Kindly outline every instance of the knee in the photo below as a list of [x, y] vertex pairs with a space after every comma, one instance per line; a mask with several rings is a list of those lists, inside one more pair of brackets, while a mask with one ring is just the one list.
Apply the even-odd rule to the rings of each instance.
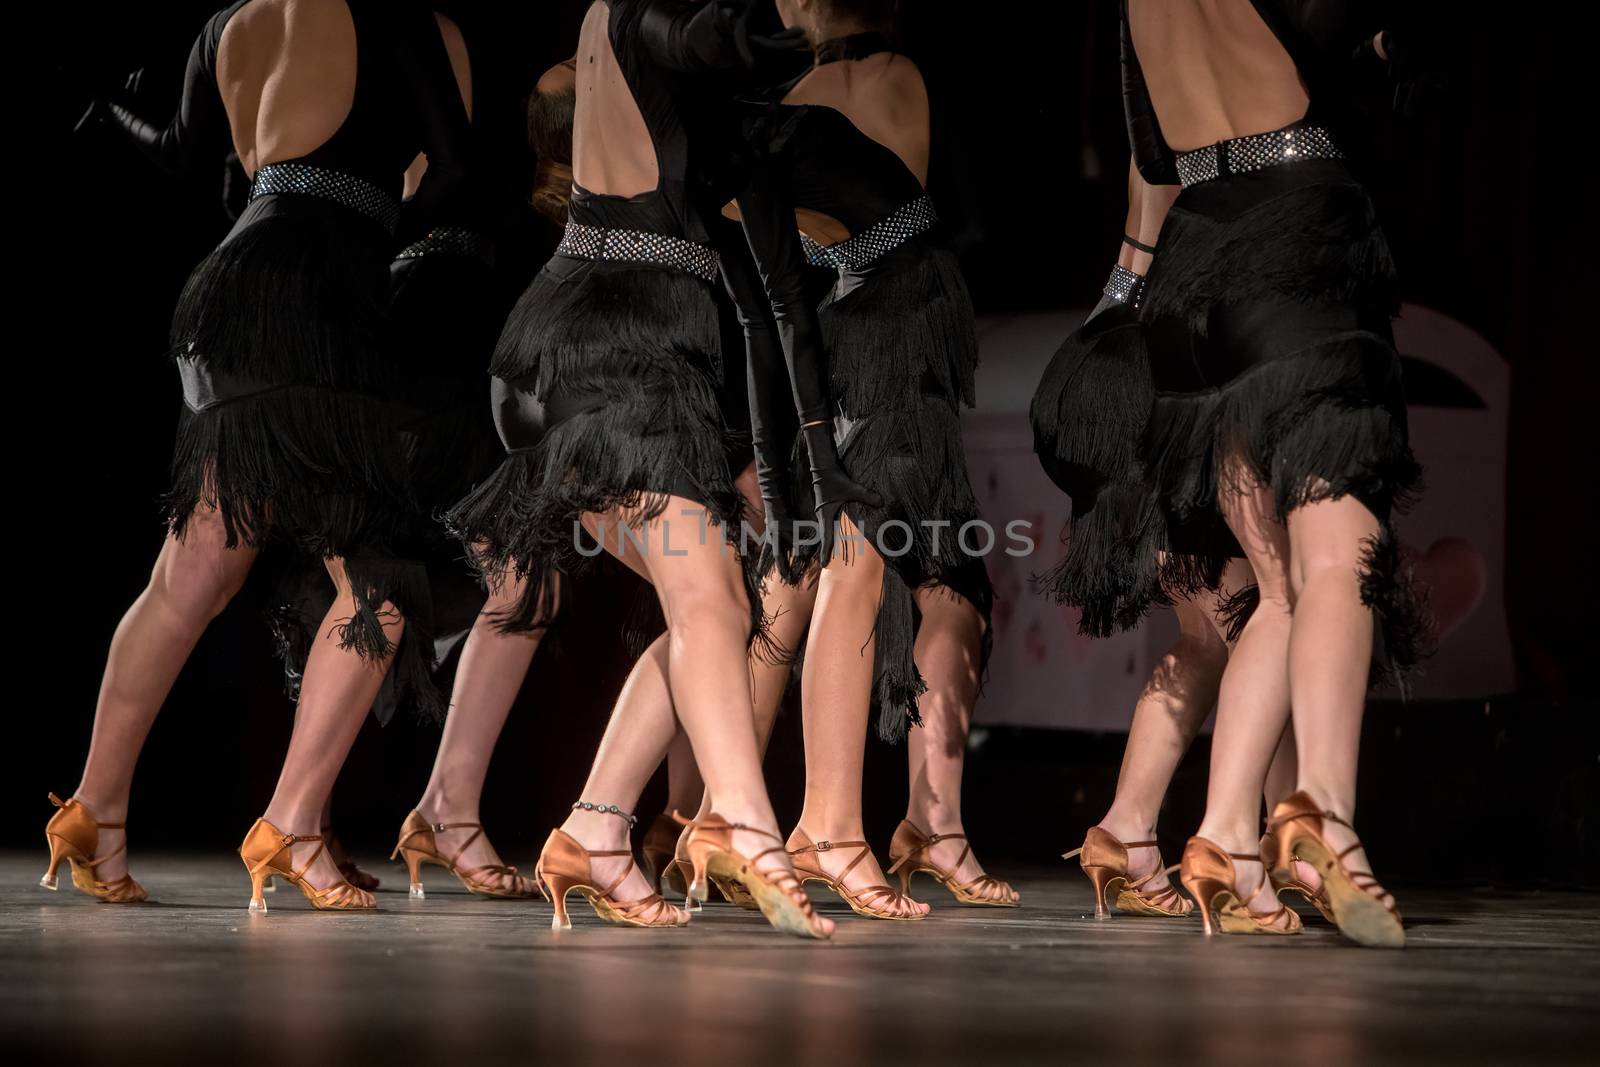
[[1348, 544], [1320, 544], [1307, 548], [1296, 546], [1291, 574], [1292, 592], [1296, 598], [1313, 582], [1346, 580], [1353, 585], [1359, 582], [1362, 550], [1359, 541]]
[[724, 634], [736, 633], [748, 638], [751, 625], [749, 606], [743, 589], [725, 587], [688, 589], [675, 596], [667, 607], [668, 630], [673, 644], [681, 648], [694, 649], [701, 636], [709, 633]]

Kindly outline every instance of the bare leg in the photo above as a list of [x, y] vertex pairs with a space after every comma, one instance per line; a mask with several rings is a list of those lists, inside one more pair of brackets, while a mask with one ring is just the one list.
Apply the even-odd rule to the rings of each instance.
[[[922, 617], [913, 655], [928, 687], [917, 703], [923, 726], [909, 730], [907, 738], [909, 785], [906, 819], [925, 833], [963, 834], [961, 795], [965, 753], [979, 685], [984, 620], [967, 599], [939, 585], [915, 592]], [[959, 883], [968, 884], [985, 874], [967, 840], [937, 842], [928, 852], [929, 859], [948, 870], [967, 852], [954, 874]], [[1018, 902], [1020, 896], [1006, 884], [992, 881], [982, 892], [990, 899]]]
[[[382, 684], [392, 656], [374, 662], [340, 646], [339, 624], [355, 615], [356, 606], [341, 560], [332, 560], [326, 565], [336, 587], [336, 597], [320, 626], [308, 660], [293, 732], [277, 786], [264, 817], [285, 834], [319, 835], [321, 815], [339, 771]], [[304, 877], [316, 888], [328, 888], [344, 879], [325, 850], [321, 852]], [[392, 647], [400, 639], [404, 626], [403, 617], [388, 604], [382, 608], [383, 629]], [[306, 861], [317, 847], [314, 843], [295, 844], [292, 851], [296, 866]]]
[[[1288, 648], [1291, 623], [1288, 532], [1275, 518], [1271, 492], [1263, 487], [1246, 484], [1243, 476], [1225, 477], [1219, 501], [1223, 516], [1241, 544], [1254, 571], [1261, 601], [1243, 630], [1221, 679], [1206, 812], [1198, 833], [1230, 853], [1258, 856], [1262, 793], [1269, 768], [1288, 718]], [[1239, 893], [1253, 911], [1265, 914], [1279, 907], [1261, 863], [1235, 859]]]
[[[579, 799], [596, 804], [614, 805], [629, 813], [634, 812], [639, 796], [679, 734], [668, 682], [669, 642], [667, 633], [656, 638], [636, 663], [625, 682]], [[560, 827], [589, 850], [629, 850], [630, 823], [617, 815], [574, 808]], [[653, 891], [636, 866], [614, 894], [623, 901], [645, 898]], [[593, 860], [594, 876], [606, 885], [631, 863], [626, 856]]]
[[[667, 758], [668, 778], [668, 792], [665, 812], [689, 813], [699, 809], [706, 793], [705, 786], [693, 757], [693, 751], [687, 734], [679, 727], [668, 750]], [[662, 696], [667, 698], [667, 691], [663, 684]]]
[[[1360, 736], [1373, 640], [1373, 615], [1361, 601], [1359, 573], [1364, 542], [1380, 532], [1376, 517], [1352, 497], [1307, 504], [1290, 514], [1289, 539], [1292, 555], [1289, 571], [1295, 595], [1295, 622], [1288, 650], [1288, 671], [1299, 757], [1299, 787], [1346, 821], [1353, 821]], [[1325, 823], [1328, 841], [1338, 851], [1357, 842], [1353, 831], [1330, 820]], [[1364, 852], [1354, 852], [1343, 861], [1350, 870], [1370, 871]]]
[[[431, 777], [416, 810], [431, 823], [479, 823], [481, 795], [493, 751], [544, 634], [540, 631], [506, 633], [494, 621], [521, 597], [524, 583], [508, 579], [491, 593], [465, 641], [454, 681], [451, 703]], [[487, 836], [465, 828], [434, 833], [443, 855], [454, 856], [471, 837], [471, 844], [458, 856], [461, 867], [471, 869], [503, 864]], [[497, 879], [502, 888], [513, 888], [514, 876], [501, 874]]]
[[[249, 547], [226, 549], [222, 518], [213, 510], [196, 510], [181, 541], [169, 534], [158, 555], [148, 585], [127, 611], [113, 636], [100, 690], [89, 752], [76, 796], [103, 822], [121, 823], [126, 821], [132, 776], [140, 751], [165, 699], [204, 630], [240, 589], [257, 554]], [[110, 859], [96, 870], [99, 878], [112, 882], [127, 873], [126, 852]], [[103, 830], [98, 845], [104, 855], [124, 842], [124, 830]]]
[[[1153, 671], [1136, 703], [1113, 802], [1099, 826], [1123, 842], [1155, 840], [1160, 809], [1175, 771], [1216, 702], [1229, 651], [1216, 625], [1217, 596], [1204, 592], [1193, 599], [1175, 599], [1174, 607], [1181, 633]], [[1166, 875], [1158, 873], [1161, 859], [1156, 847], [1129, 849], [1129, 872], [1136, 877], [1154, 874], [1145, 886], [1153, 893], [1169, 884]]]
[[[848, 518], [841, 518], [841, 532], [858, 546], [847, 555], [837, 554], [822, 571], [802, 674], [802, 708], [806, 770], [805, 802], [798, 827], [813, 841], [866, 840], [862, 811], [863, 768], [876, 642], [875, 626], [881, 598], [884, 560]], [[877, 858], [869, 853], [852, 869], [843, 884], [855, 890], [888, 884]], [[819, 852], [815, 858], [824, 870], [836, 873], [855, 857], [855, 849], [838, 854]], [[928, 912], [928, 906], [904, 897], [890, 905], [906, 914]]]

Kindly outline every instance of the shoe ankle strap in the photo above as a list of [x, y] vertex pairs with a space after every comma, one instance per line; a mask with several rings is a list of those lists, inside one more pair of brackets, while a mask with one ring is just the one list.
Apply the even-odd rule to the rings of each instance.
[[781, 842], [783, 838], [777, 833], [740, 823], [732, 823], [713, 813], [704, 820], [686, 818], [675, 809], [671, 816], [678, 824], [692, 830], [726, 830], [756, 834]]

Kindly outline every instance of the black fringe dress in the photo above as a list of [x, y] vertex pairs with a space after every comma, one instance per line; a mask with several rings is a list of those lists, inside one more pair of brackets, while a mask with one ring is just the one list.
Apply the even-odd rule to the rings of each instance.
[[1400, 550], [1390, 519], [1420, 485], [1421, 471], [1408, 446], [1405, 400], [1389, 321], [1399, 306], [1394, 266], [1368, 196], [1347, 168], [1333, 133], [1336, 74], [1323, 56], [1349, 57], [1355, 39], [1305, 22], [1299, 5], [1255, 0], [1257, 9], [1301, 70], [1314, 102], [1305, 118], [1289, 127], [1176, 154], [1165, 145], [1124, 23], [1125, 96], [1136, 160], [1147, 182], [1185, 185], [1164, 222], [1143, 305], [1154, 395], [1140, 449], [1151, 503], [1141, 531], [1149, 558], [1166, 551], [1161, 581], [1168, 590], [1204, 585], [1237, 550], [1217, 508], [1218, 485], [1235, 462], [1246, 479], [1271, 488], [1279, 520], [1311, 502], [1353, 495], [1379, 519], [1382, 531], [1367, 544], [1361, 574], [1362, 597], [1379, 622], [1381, 664], [1401, 672], [1425, 654], [1429, 627], [1426, 612]]
[[[747, 137], [762, 158], [760, 201], [741, 196], [747, 235], [781, 323], [811, 314], [818, 320], [833, 403], [835, 440], [849, 476], [884, 498], [882, 509], [851, 503], [845, 509], [886, 562], [876, 633], [874, 701], [879, 707], [879, 734], [890, 741], [903, 736], [907, 722], [917, 722], [917, 700], [926, 687], [912, 655], [920, 617], [913, 594], [918, 588], [938, 584], [966, 599], [985, 619], [983, 661], [988, 662], [993, 587], [981, 555], [993, 549], [969, 481], [960, 428], [961, 410], [975, 403], [974, 379], [978, 352], [972, 302], [955, 257], [931, 240], [936, 214], [919, 180], [893, 151], [864, 135], [840, 112], [827, 106], [765, 105], [747, 124]], [[852, 237], [825, 248], [795, 231], [795, 209], [810, 209], [843, 223]], [[806, 263], [836, 271], [837, 280], [817, 311], [800, 298], [808, 286], [799, 275]], [[891, 49], [877, 33], [844, 38], [829, 54], [855, 59]], [[796, 481], [793, 506], [800, 515], [810, 512], [810, 485]], [[799, 445], [793, 467], [798, 474], [806, 465]], [[796, 295], [791, 307], [780, 291]]]
[[[450, 108], [462, 108], [437, 24], [425, 6], [368, 2], [350, 3], [357, 39], [358, 80], [348, 117], [330, 139], [307, 156], [264, 164], [254, 176], [249, 203], [222, 244], [194, 269], [177, 304], [170, 337], [184, 393], [166, 512], [174, 536], [182, 537], [196, 508], [217, 508], [230, 545], [294, 549], [318, 560], [342, 559], [353, 587], [357, 613], [340, 627], [343, 646], [373, 659], [395, 653], [394, 682], [404, 701], [427, 713], [443, 710], [429, 678], [428, 587], [419, 565], [402, 546], [416, 529], [417, 508], [393, 403], [396, 383], [385, 342], [393, 237], [404, 170], [420, 150], [446, 170], [454, 158]], [[207, 151], [220, 159], [232, 142], [216, 79], [217, 46], [236, 5], [212, 17], [191, 55], [181, 112], [165, 130], [156, 130], [123, 110], [115, 116], [126, 131], [167, 161]], [[303, 659], [303, 629], [281, 612], [278, 637], [291, 664]], [[381, 625], [386, 604], [408, 621], [398, 649], [391, 647]]]
[[[633, 197], [601, 195], [574, 186], [567, 227], [555, 254], [518, 300], [500, 337], [490, 369], [495, 419], [507, 454], [497, 470], [452, 509], [447, 520], [491, 582], [506, 572], [528, 581], [514, 624], [535, 625], [553, 608], [554, 588], [544, 574], [582, 574], [601, 552], [579, 527], [579, 516], [628, 509], [647, 520], [664, 516], [671, 494], [704, 506], [710, 516], [706, 534], [737, 547], [744, 512], [729, 460], [730, 435], [721, 407], [721, 332], [716, 292], [717, 262], [704, 221], [707, 209], [688, 128], [699, 93], [690, 57], [673, 54], [674, 41], [649, 22], [652, 0], [611, 0], [608, 39], [653, 142], [660, 175], [656, 190]], [[672, 539], [701, 537], [697, 518], [668, 515]], [[754, 634], [759, 630], [760, 606], [752, 568], [746, 568]], [[606, 541], [613, 545], [619, 532], [607, 526]]]

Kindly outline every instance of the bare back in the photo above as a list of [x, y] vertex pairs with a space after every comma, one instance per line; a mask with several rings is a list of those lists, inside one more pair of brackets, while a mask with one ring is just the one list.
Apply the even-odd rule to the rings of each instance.
[[603, 195], [630, 197], [655, 191], [660, 183], [660, 167], [648, 127], [614, 53], [609, 36], [610, 7], [602, 1], [590, 6], [581, 30], [576, 63], [576, 110], [574, 122], [573, 167], [575, 185], [587, 191]]
[[1163, 136], [1173, 151], [1184, 151], [1245, 135], [1279, 129], [1303, 117], [1309, 107], [1308, 91], [1293, 62], [1249, 0], [1128, 0], [1129, 29]]

